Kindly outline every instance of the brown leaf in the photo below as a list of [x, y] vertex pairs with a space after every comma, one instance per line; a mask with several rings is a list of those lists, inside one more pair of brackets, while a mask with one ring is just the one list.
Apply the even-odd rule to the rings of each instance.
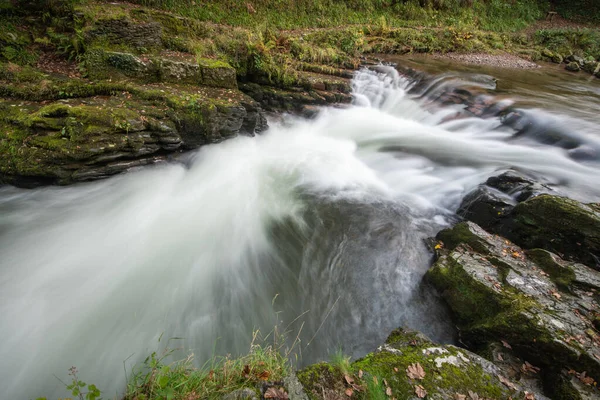
[[471, 400], [479, 400], [479, 396], [478, 393], [474, 392], [473, 392], [469, 390], [468, 392], [469, 398]]
[[454, 398], [454, 400], [466, 400], [466, 395], [461, 394], [457, 393], [455, 393]]
[[266, 399], [284, 400], [288, 400], [289, 399], [288, 394], [284, 391], [280, 389], [272, 387], [271, 387], [266, 390], [264, 397]]
[[268, 371], [263, 371], [258, 375], [258, 379], [266, 381], [268, 380], [270, 376], [270, 372]]
[[502, 343], [505, 348], [512, 349], [511, 345], [506, 342], [507, 341], [501, 340]]
[[529, 363], [530, 362], [525, 361], [525, 362], [521, 367], [521, 371], [525, 373], [529, 372], [534, 373], [536, 373], [540, 371], [540, 368], [536, 367]]
[[552, 296], [553, 296], [557, 299], [561, 299], [561, 295], [556, 291], [551, 291]]
[[427, 392], [424, 387], [420, 385], [416, 385], [415, 388], [415, 394], [416, 394], [418, 398], [424, 398], [427, 394]]
[[363, 371], [361, 370], [359, 370], [358, 375], [358, 376], [361, 380], [363, 376]]
[[354, 382], [354, 379], [348, 375], [346, 375], [348, 374], [344, 375], [344, 378], [347, 384], [351, 386]]
[[345, 390], [345, 394], [349, 397], [351, 397], [352, 396], [354, 391], [353, 390], [352, 388], [348, 388]]
[[389, 397], [393, 396], [392, 395], [392, 389], [389, 387], [387, 387], [386, 390], [386, 395]]
[[498, 361], [504, 361], [502, 354], [503, 353], [498, 353], [497, 356]]
[[502, 383], [509, 388], [515, 390], [517, 389], [515, 385], [506, 378], [501, 375], [497, 375], [497, 376], [501, 383]]
[[423, 380], [426, 374], [420, 363], [415, 363], [410, 365], [409, 365], [407, 369], [406, 368], [407, 376], [411, 379], [416, 379]]
[[526, 391], [525, 394], [525, 398], [523, 399], [528, 400], [535, 400], [535, 396], [534, 393], [530, 393]]
[[384, 377], [382, 380], [385, 387], [388, 387], [389, 386], [387, 381]]
[[249, 365], [244, 365], [243, 369], [242, 374], [244, 377], [248, 377], [248, 376], [250, 373], [250, 369]]
[[397, 367], [392, 368], [394, 369], [394, 372], [398, 372], [399, 371]]

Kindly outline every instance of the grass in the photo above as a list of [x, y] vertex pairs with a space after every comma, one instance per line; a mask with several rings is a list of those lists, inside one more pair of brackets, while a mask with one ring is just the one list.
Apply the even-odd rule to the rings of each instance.
[[[194, 0], [132, 0], [133, 3], [166, 10], [199, 20], [238, 26], [251, 27], [265, 23], [276, 29], [325, 28], [353, 25], [377, 25], [383, 18], [390, 27], [413, 27], [418, 26], [437, 27], [451, 25], [493, 30], [516, 30], [524, 27], [543, 16], [548, 7], [546, 1], [526, 0], [517, 2], [501, 0], [435, 0], [431, 2], [414, 0], [397, 1], [393, 0], [318, 0], [304, 1], [300, 0], [288, 1], [279, 0], [231, 1], [220, 0], [200, 3]], [[427, 3], [423, 8], [420, 3]]]
[[264, 381], [279, 381], [290, 372], [290, 366], [288, 361], [275, 347], [253, 345], [249, 353], [238, 358], [222, 357], [215, 357], [202, 367], [198, 369], [193, 367], [193, 357], [191, 356], [184, 360], [167, 364], [163, 361], [168, 353], [160, 357], [153, 353], [133, 375], [130, 379], [124, 400], [178, 399], [194, 400], [199, 399], [221, 399], [224, 395], [240, 389], [247, 388], [254, 391]]

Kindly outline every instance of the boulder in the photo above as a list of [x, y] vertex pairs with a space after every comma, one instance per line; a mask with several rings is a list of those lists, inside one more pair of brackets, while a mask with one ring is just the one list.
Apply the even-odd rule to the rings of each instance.
[[[551, 253], [540, 251], [528, 253], [502, 237], [489, 234], [472, 222], [463, 222], [450, 229], [442, 231], [438, 236], [437, 259], [425, 278], [433, 284], [450, 307], [460, 329], [461, 341], [474, 349], [483, 349], [495, 342], [502, 342], [522, 359], [541, 368], [544, 375], [568, 377], [566, 370], [581, 377], [590, 377], [589, 384], [600, 379], [600, 336], [594, 328], [593, 321], [600, 311], [597, 300], [600, 280], [600, 273], [581, 265], [574, 265]], [[555, 398], [556, 393], [547, 393], [550, 397]], [[600, 393], [590, 388], [597, 397]]]
[[572, 54], [570, 55], [569, 55], [565, 58], [565, 62], [570, 63], [574, 62], [581, 66], [584, 64], [584, 60], [582, 57]]
[[586, 62], [582, 68], [585, 71], [593, 75], [595, 75], [600, 72], [600, 62], [592, 61], [588, 61], [590, 62]]
[[530, 198], [546, 193], [554, 193], [551, 188], [541, 184], [522, 173], [512, 170], [497, 176], [491, 177], [483, 184], [479, 186], [465, 196], [458, 209], [457, 214], [468, 220], [475, 222], [485, 229], [490, 230], [495, 230], [499, 229], [499, 223], [510, 214], [515, 205]]
[[550, 195], [540, 195], [518, 204], [501, 222], [496, 232], [504, 236], [525, 248], [542, 248], [555, 252], [568, 259], [580, 262], [595, 269], [600, 269], [600, 212], [596, 206], [583, 204], [567, 198]]
[[[445, 399], [466, 397], [483, 399], [520, 398], [524, 397], [526, 389], [518, 383], [507, 378], [502, 370], [482, 357], [463, 349], [450, 345], [438, 345], [420, 333], [404, 329], [397, 329], [390, 334], [386, 341], [373, 352], [360, 359], [346, 365], [334, 365], [326, 363], [315, 364], [300, 370], [297, 375], [310, 399], [340, 399], [352, 396], [371, 399], [381, 398], [414, 399], [426, 396], [431, 399]], [[546, 399], [543, 395], [537, 393], [536, 399]]]
[[570, 62], [566, 65], [565, 69], [572, 72], [576, 72], [580, 70], [581, 68], [580, 64], [576, 62], [572, 61], [574, 62]]

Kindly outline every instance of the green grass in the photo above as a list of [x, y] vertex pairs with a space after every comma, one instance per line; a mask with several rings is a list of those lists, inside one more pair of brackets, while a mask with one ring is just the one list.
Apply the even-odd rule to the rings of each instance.
[[399, 1], [389, 0], [321, 0], [295, 1], [279, 0], [232, 1], [220, 0], [202, 3], [194, 0], [132, 0], [133, 3], [166, 10], [203, 21], [210, 21], [215, 23], [249, 27], [265, 24], [277, 29], [324, 28], [352, 25], [378, 25], [383, 18], [390, 27], [402, 27], [419, 26], [436, 27], [452, 25], [499, 31], [514, 31], [522, 28], [544, 16], [548, 6], [545, 1], [527, 0], [517, 2], [502, 0], [435, 0], [431, 2], [412, 0]]

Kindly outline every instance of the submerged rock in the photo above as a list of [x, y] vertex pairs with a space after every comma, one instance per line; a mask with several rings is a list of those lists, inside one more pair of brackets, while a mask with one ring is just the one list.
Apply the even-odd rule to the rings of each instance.
[[[600, 274], [584, 266], [566, 262], [556, 255], [542, 250], [533, 250], [527, 253], [506, 239], [488, 233], [472, 222], [463, 222], [450, 229], [442, 231], [438, 236], [437, 260], [425, 276], [438, 290], [451, 308], [460, 330], [461, 340], [472, 348], [482, 349], [494, 342], [503, 342], [522, 359], [542, 368], [543, 374], [567, 377], [563, 372], [572, 371], [591, 377], [591, 382], [600, 379], [600, 336], [595, 329], [593, 322], [600, 311], [597, 298], [600, 287]], [[554, 196], [543, 195], [528, 201]]]

